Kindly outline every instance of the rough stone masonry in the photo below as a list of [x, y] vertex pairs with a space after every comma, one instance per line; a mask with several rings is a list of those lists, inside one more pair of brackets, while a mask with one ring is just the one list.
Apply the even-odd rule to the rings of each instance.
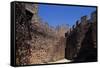
[[73, 62], [86, 62], [93, 61], [91, 62], [96, 61], [97, 61], [97, 15], [96, 17], [97, 12], [95, 11], [91, 13], [91, 17], [89, 20], [87, 16], [85, 16], [81, 17], [81, 21], [80, 22], [78, 21], [77, 20], [76, 25], [73, 25], [72, 29], [68, 32], [65, 34], [66, 38], [66, 45], [65, 54], [66, 52], [65, 56], [66, 55], [65, 57], [68, 59], [73, 60]]
[[[62, 59], [64, 59], [65, 55], [65, 40], [64, 35], [61, 35], [65, 33], [63, 33], [58, 35], [58, 33], [63, 29], [62, 27], [59, 31], [55, 31], [53, 28], [49, 27], [47, 23], [42, 23], [42, 22], [39, 18], [37, 14], [38, 14], [38, 5], [36, 4], [19, 3], [18, 3], [16, 3], [16, 64], [19, 65], [23, 65], [38, 64], [42, 64], [55, 61]], [[63, 32], [65, 32], [64, 30]]]
[[[76, 62], [81, 61], [96, 61], [97, 57], [97, 43], [96, 35], [97, 31], [96, 27], [97, 23], [96, 18], [96, 12], [93, 12], [91, 15], [91, 20], [88, 20], [86, 16], [81, 17], [81, 22], [77, 21], [76, 23], [76, 27], [74, 24], [73, 26], [70, 30], [70, 32], [68, 28], [62, 27], [58, 27], [58, 29], [56, 30], [48, 25], [48, 23], [44, 23], [38, 15], [38, 4], [26, 3], [16, 3], [15, 6], [15, 10], [16, 10], [15, 14], [16, 20], [15, 18], [16, 24], [16, 65], [22, 65], [39, 64], [43, 64], [55, 61], [66, 58], [70, 60], [72, 60]], [[64, 35], [65, 33], [65, 37]]]

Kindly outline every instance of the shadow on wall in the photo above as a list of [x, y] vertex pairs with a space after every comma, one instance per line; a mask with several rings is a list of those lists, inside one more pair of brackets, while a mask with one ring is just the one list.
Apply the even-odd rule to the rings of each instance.
[[66, 41], [65, 56], [66, 60], [67, 59], [73, 60], [73, 62], [92, 62], [97, 61], [97, 19], [96, 21], [97, 17], [96, 14], [97, 14], [95, 10], [91, 15], [91, 20], [87, 20], [87, 16], [83, 16], [81, 19], [81, 20], [80, 24], [77, 20], [76, 25], [77, 26], [73, 26], [73, 27], [70, 31], [70, 32], [65, 33]]

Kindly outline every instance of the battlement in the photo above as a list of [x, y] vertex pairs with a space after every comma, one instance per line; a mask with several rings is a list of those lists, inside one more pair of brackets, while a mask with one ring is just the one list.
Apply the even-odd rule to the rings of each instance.
[[31, 13], [33, 14], [32, 19], [32, 24], [34, 22], [38, 22], [39, 21], [38, 12], [38, 4], [25, 4], [25, 9]]
[[87, 23], [85, 22], [89, 19], [88, 18], [85, 14], [85, 16], [82, 16], [81, 19], [81, 23]]
[[[66, 40], [66, 44], [65, 55], [66, 53], [65, 57], [70, 60], [73, 60], [74, 58], [74, 61], [80, 60], [81, 59], [80, 56], [83, 58], [86, 58], [85, 56], [83, 57], [82, 53], [83, 54], [85, 55], [90, 54], [88, 53], [83, 52], [85, 51], [85, 48], [89, 48], [87, 49], [91, 51], [91, 46], [92, 47], [95, 47], [92, 49], [96, 49], [97, 45], [96, 44], [96, 37], [97, 29], [96, 25], [97, 19], [96, 20], [97, 16], [96, 11], [92, 13], [91, 12], [91, 17], [89, 20], [87, 16], [82, 16], [81, 19], [76, 21], [75, 25], [74, 25], [70, 28], [70, 32], [65, 33]], [[93, 51], [93, 52], [92, 55], [93, 54], [97, 53]], [[87, 43], [90, 42], [91, 42], [91, 43]], [[90, 44], [92, 43], [92, 45]], [[91, 54], [91, 52], [90, 53]]]
[[74, 30], [75, 26], [75, 25], [73, 25], [72, 27]]
[[98, 12], [95, 11], [91, 13], [91, 20], [92, 22], [96, 22], [97, 17], [96, 13]]
[[79, 21], [77, 19], [76, 24], [77, 27], [79, 25]]
[[36, 4], [25, 4], [25, 9], [29, 11], [34, 14], [36, 14], [38, 11], [38, 5]]

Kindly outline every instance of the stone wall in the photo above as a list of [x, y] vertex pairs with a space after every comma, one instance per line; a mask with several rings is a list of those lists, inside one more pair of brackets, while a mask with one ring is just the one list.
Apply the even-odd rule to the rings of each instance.
[[[75, 26], [74, 24], [73, 26], [70, 30], [65, 26], [59, 27], [56, 29], [53, 28], [48, 25], [48, 23], [44, 23], [40, 18], [38, 15], [38, 5], [36, 4], [18, 3], [16, 3], [16, 7], [15, 10], [16, 10], [15, 14], [16, 20], [15, 18], [16, 24], [16, 65], [23, 65], [38, 64], [42, 64], [51, 62], [66, 58], [69, 59], [77, 61], [82, 58], [78, 57], [84, 52], [87, 51], [87, 47], [90, 54], [90, 52], [92, 52], [92, 56], [95, 57], [96, 57], [97, 40], [96, 35], [97, 31], [96, 27], [97, 23], [95, 19], [96, 19], [96, 12], [93, 12], [91, 15], [91, 20], [88, 20], [87, 16], [85, 16], [81, 17], [81, 22], [77, 21]], [[65, 38], [64, 36], [65, 33]], [[83, 58], [82, 61], [84, 60]], [[87, 42], [88, 41], [90, 42]]]
[[27, 24], [31, 22], [28, 21], [29, 19], [26, 14], [25, 5], [24, 3], [16, 3], [15, 6], [15, 11], [16, 9], [15, 15], [15, 19], [16, 23], [15, 21], [16, 25], [16, 64], [19, 65], [24, 65], [29, 63], [30, 62], [29, 60], [30, 58], [28, 57], [32, 54], [30, 52], [30, 48], [31, 48], [29, 44], [28, 44], [25, 42], [31, 40], [30, 30], [29, 32], [30, 28], [31, 27]]
[[[38, 16], [38, 11], [37, 7], [38, 5], [23, 3], [16, 3], [16, 64], [19, 65], [23, 65], [38, 64], [42, 64], [51, 62], [56, 61], [62, 59], [64, 59], [65, 55], [65, 40], [64, 36], [60, 35], [59, 37], [58, 34], [60, 32], [54, 31], [56, 30], [52, 28], [46, 23], [41, 22], [41, 21]], [[63, 32], [65, 32], [64, 30]]]
[[92, 13], [91, 14], [91, 19], [89, 20], [88, 21], [87, 16], [85, 16], [81, 17], [81, 21], [79, 23], [77, 20], [76, 25], [75, 27], [75, 25], [73, 26], [71, 31], [66, 33], [65, 35], [66, 37], [66, 47], [65, 51], [66, 55], [65, 58], [76, 61], [96, 61], [97, 59], [96, 60], [97, 56], [97, 50], [96, 52], [97, 48], [97, 36], [96, 38], [97, 34], [97, 23], [96, 19], [97, 21], [96, 16], [96, 11]]

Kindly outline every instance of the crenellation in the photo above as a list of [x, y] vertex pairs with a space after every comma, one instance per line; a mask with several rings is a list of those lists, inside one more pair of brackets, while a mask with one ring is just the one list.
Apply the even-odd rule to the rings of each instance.
[[75, 27], [75, 26], [74, 24], [72, 27], [73, 31]]
[[[84, 51], [87, 51], [85, 50], [86, 49], [88, 48], [88, 51], [90, 51], [93, 50], [93, 52], [92, 53], [93, 55], [90, 56], [94, 56], [95, 55], [95, 57], [94, 57], [95, 59], [94, 59], [94, 62], [96, 60], [96, 57], [97, 55], [95, 55], [96, 54], [96, 51], [94, 51], [94, 50], [96, 50], [96, 41], [98, 41], [96, 40], [96, 33], [97, 33], [97, 30], [96, 30], [96, 24], [94, 22], [96, 22], [97, 19], [96, 19], [96, 11], [92, 13], [91, 19], [92, 18], [92, 21], [93, 23], [90, 22], [90, 20], [88, 20], [87, 16], [83, 16], [83, 17], [81, 17], [81, 22], [80, 23], [78, 21], [76, 21], [76, 27], [74, 27], [74, 24], [72, 28], [73, 28], [73, 31], [70, 31], [70, 33], [68, 34], [68, 36], [65, 36], [66, 37], [66, 49], [65, 49], [66, 56], [65, 56], [67, 59], [74, 60], [76, 62], [76, 61], [89, 61], [90, 59], [84, 60], [86, 57], [83, 56], [81, 55], [86, 55], [87, 56], [87, 58], [90, 58], [90, 57], [88, 57], [87, 55], [89, 55], [90, 53], [87, 54], [87, 53], [84, 53]], [[71, 28], [70, 28], [71, 29]], [[75, 47], [74, 47], [75, 46]]]
[[79, 21], [77, 19], [76, 24], [76, 28], [79, 24]]
[[88, 18], [85, 14], [85, 16], [82, 16], [81, 19], [81, 23], [87, 23]]
[[91, 20], [93, 24], [95, 22], [96, 24], [97, 16], [97, 12], [95, 11], [91, 13]]

